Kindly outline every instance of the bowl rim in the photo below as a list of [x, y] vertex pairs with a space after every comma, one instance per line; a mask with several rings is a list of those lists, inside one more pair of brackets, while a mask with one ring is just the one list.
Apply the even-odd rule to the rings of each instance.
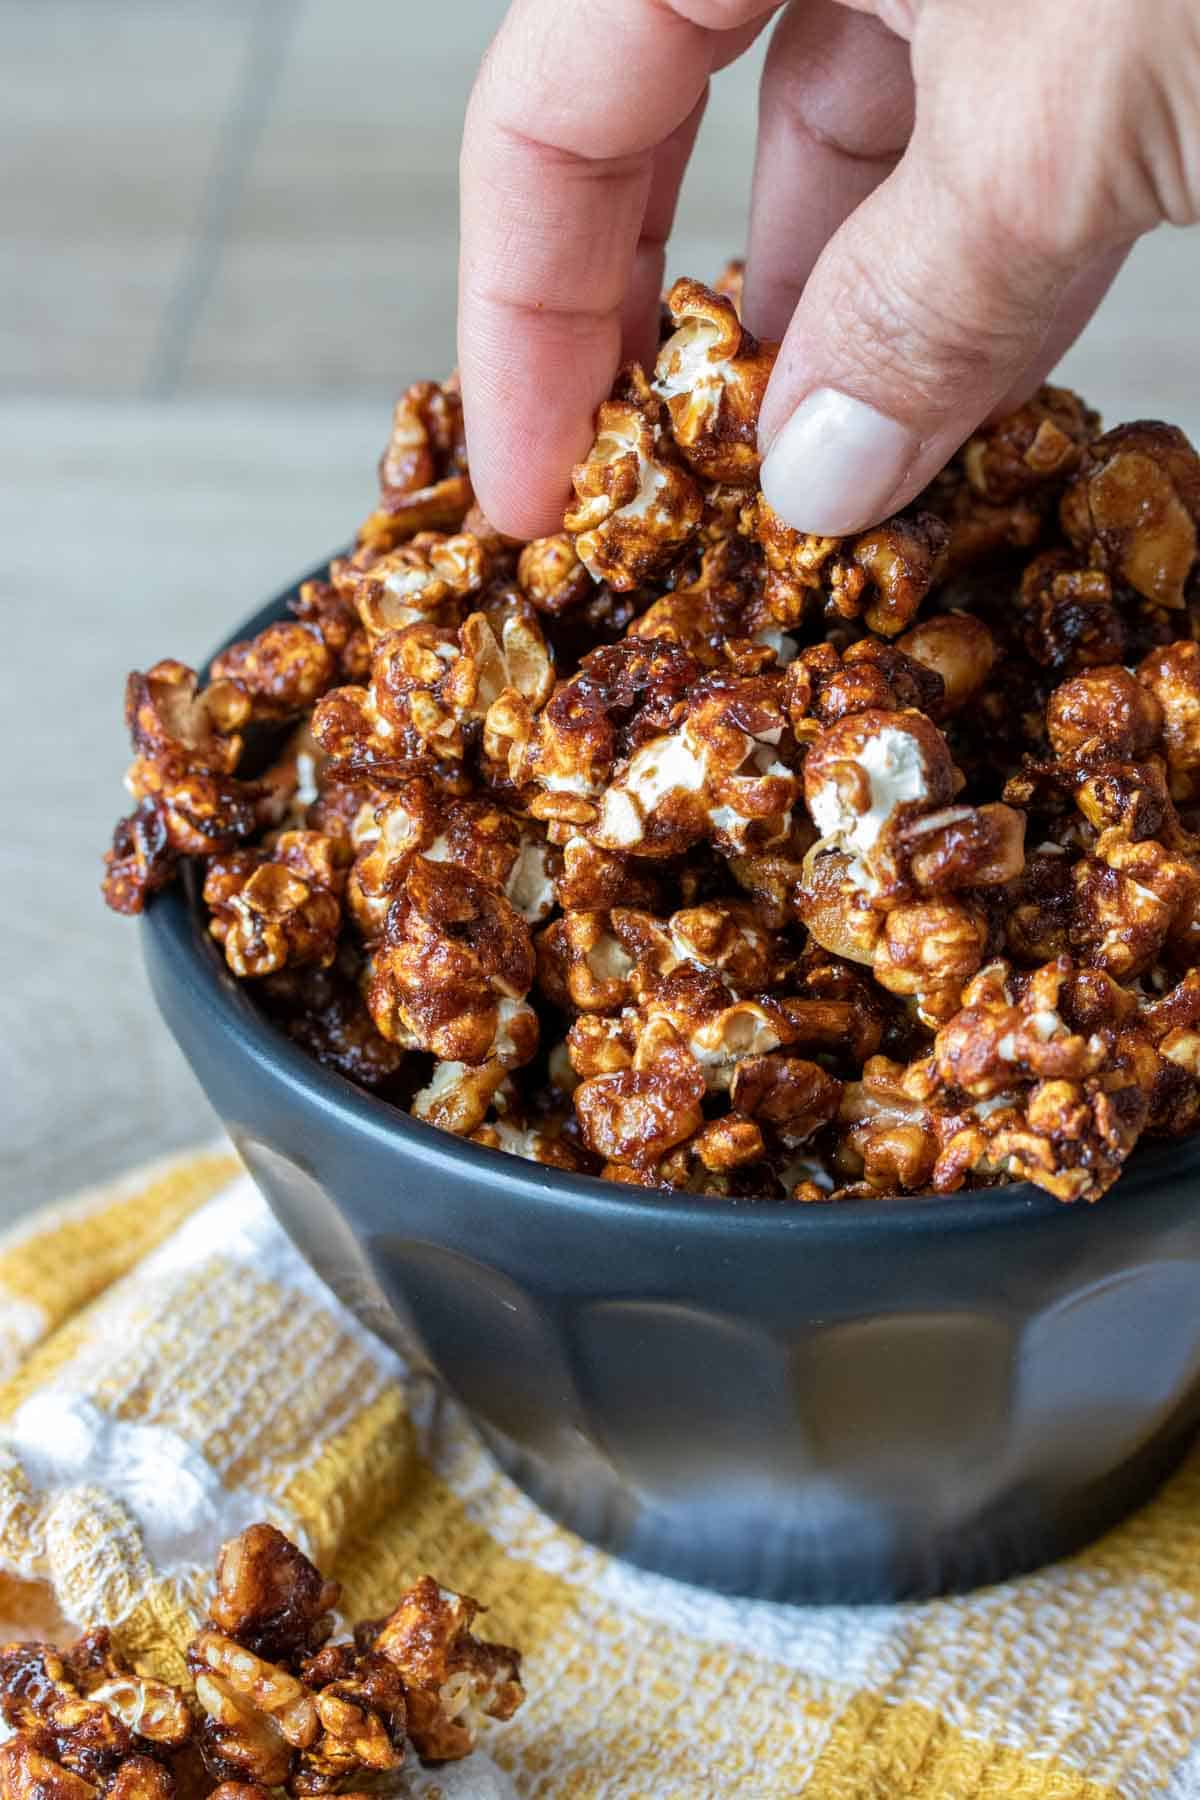
[[[456, 1137], [369, 1092], [303, 1050], [253, 1002], [244, 985], [231, 975], [203, 923], [194, 865], [186, 863], [179, 882], [151, 898], [139, 924], [164, 961], [255, 1062], [272, 1069], [318, 1113], [331, 1111], [346, 1128], [392, 1139], [416, 1161], [452, 1174], [477, 1171], [483, 1190], [500, 1184], [521, 1190], [522, 1199], [607, 1216], [652, 1217], [683, 1226], [732, 1227], [740, 1234], [794, 1235], [807, 1229], [822, 1235], [870, 1236], [884, 1227], [899, 1234], [930, 1229], [956, 1233], [993, 1229], [1012, 1223], [1090, 1217], [1091, 1203], [1064, 1203], [1028, 1181], [960, 1192], [794, 1203], [769, 1197], [715, 1197], [616, 1183], [539, 1164]], [[1115, 1186], [1096, 1203], [1108, 1214], [1136, 1200], [1186, 1155], [1187, 1140], [1166, 1139], [1138, 1146]], [[244, 620], [212, 653], [203, 671], [222, 650], [282, 616], [303, 581], [324, 578], [331, 557], [319, 563]]]

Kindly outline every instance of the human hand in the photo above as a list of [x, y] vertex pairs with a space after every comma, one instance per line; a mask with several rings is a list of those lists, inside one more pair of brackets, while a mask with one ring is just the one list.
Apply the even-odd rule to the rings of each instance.
[[[916, 495], [982, 419], [1027, 397], [1081, 331], [1135, 238], [1157, 225], [1200, 220], [1200, 8], [1189, 0], [888, 0], [794, 0], [782, 10], [764, 71], [744, 306], [751, 331], [784, 340], [759, 418], [763, 489], [773, 508], [798, 529], [839, 536], [878, 521]], [[595, 411], [623, 357], [652, 360], [667, 235], [712, 74], [743, 53], [779, 6], [753, 0], [514, 0], [475, 84], [463, 142], [459, 353], [472, 476], [484, 511], [502, 531], [528, 538], [559, 529], [570, 466], [587, 452]]]

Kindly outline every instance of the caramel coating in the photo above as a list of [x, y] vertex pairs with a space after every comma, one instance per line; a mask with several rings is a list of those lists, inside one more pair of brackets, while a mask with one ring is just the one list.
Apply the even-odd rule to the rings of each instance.
[[[1184, 1132], [1200, 1125], [1200, 586], [1200, 458], [1174, 427], [1143, 421], [1107, 432], [1078, 396], [1053, 386], [979, 429], [908, 510], [848, 539], [799, 534], [774, 513], [760, 491], [757, 417], [776, 353], [741, 324], [739, 267], [711, 288], [684, 278], [664, 297], [655, 367], [625, 366], [602, 407], [560, 531], [523, 545], [503, 537], [472, 502], [457, 381], [416, 383], [399, 400], [375, 506], [352, 553], [303, 586], [286, 619], [217, 658], [208, 686], [170, 660], [129, 680], [133, 812], [117, 826], [104, 883], [110, 906], [134, 913], [199, 856], [212, 933], [280, 1026], [319, 1059], [426, 1123], [546, 1167], [700, 1195], [802, 1202], [1029, 1179], [1065, 1200], [1094, 1198], [1113, 1182], [1140, 1133]], [[310, 1779], [343, 1782], [334, 1746]]]
[[1118, 665], [1095, 668], [1068, 680], [1055, 690], [1047, 704], [1046, 723], [1051, 745], [1059, 757], [1097, 752], [1136, 758], [1153, 749], [1162, 730], [1162, 711], [1151, 687]]
[[821, 605], [835, 618], [862, 620], [867, 628], [888, 638], [903, 632], [943, 573], [947, 531], [941, 520], [929, 512], [900, 515], [851, 540], [801, 534], [784, 523], [760, 493], [743, 516], [744, 528], [763, 549], [766, 573], [764, 596], [769, 616], [786, 627], [796, 626]]
[[338, 1591], [284, 1535], [266, 1523], [252, 1526], [221, 1549], [210, 1619], [194, 1637], [187, 1652], [199, 1717], [199, 1744], [206, 1768], [228, 1800], [258, 1800], [264, 1790], [282, 1788], [292, 1796], [315, 1796], [375, 1785], [404, 1762], [406, 1743], [429, 1759], [465, 1757], [475, 1746], [477, 1717], [509, 1718], [523, 1699], [517, 1651], [478, 1640], [468, 1631], [479, 1602], [441, 1588], [427, 1575], [406, 1592], [387, 1620], [362, 1621], [351, 1639], [329, 1642]]
[[659, 350], [653, 387], [666, 402], [672, 438], [693, 473], [711, 482], [751, 487], [760, 472], [757, 439], [758, 414], [779, 346], [761, 343], [742, 327], [733, 300], [687, 277], [674, 283], [665, 302], [675, 330]]
[[1092, 566], [1123, 579], [1144, 601], [1177, 610], [1185, 605], [1185, 589], [1197, 559], [1197, 527], [1200, 522], [1200, 459], [1181, 430], [1151, 421], [1119, 426], [1088, 446], [1082, 470], [1063, 496], [1060, 519], [1066, 535]]
[[573, 536], [578, 557], [591, 574], [623, 592], [664, 572], [697, 532], [703, 513], [702, 492], [680, 462], [668, 432], [665, 406], [636, 363], [622, 372], [611, 399], [601, 404], [597, 420], [597, 436], [587, 459], [571, 472], [577, 501], [564, 517], [565, 530]]
[[1002, 504], [1064, 483], [1081, 465], [1088, 443], [1098, 427], [1098, 419], [1073, 392], [1046, 385], [1019, 409], [975, 433], [962, 450], [962, 462], [971, 489], [985, 501]]
[[389, 552], [421, 531], [457, 529], [472, 503], [473, 495], [467, 472], [461, 401], [456, 382], [437, 383], [424, 380], [410, 386], [395, 404], [391, 435], [379, 463], [380, 503], [360, 528], [359, 544], [379, 552]]
[[228, 965], [235, 975], [246, 977], [271, 975], [282, 969], [307, 964], [328, 967], [335, 958], [342, 919], [341, 894], [345, 887], [348, 849], [340, 840], [306, 830], [281, 833], [268, 860], [253, 851], [238, 851], [209, 861], [202, 896], [210, 911], [210, 932], [222, 944]]
[[528, 1061], [537, 1046], [537, 1017], [523, 1001], [533, 981], [535, 962], [528, 926], [504, 896], [477, 877], [451, 864], [435, 864], [417, 856], [388, 912], [383, 934], [374, 951], [366, 998], [377, 1028], [388, 1040], [427, 1051], [444, 1061], [481, 1064], [494, 1056], [510, 1068]]
[[0, 1793], [12, 1800], [91, 1800], [95, 1795], [118, 1796], [120, 1800], [171, 1800], [174, 1790], [172, 1763], [194, 1738], [193, 1716], [183, 1693], [169, 1684], [137, 1674], [114, 1649], [107, 1629], [93, 1629], [64, 1650], [39, 1642], [14, 1642], [0, 1648], [0, 1712], [13, 1733], [0, 1748]]
[[509, 1719], [524, 1700], [519, 1653], [511, 1647], [477, 1638], [470, 1629], [482, 1606], [474, 1598], [441, 1588], [428, 1574], [410, 1588], [370, 1640], [371, 1651], [400, 1673], [407, 1698], [409, 1736], [420, 1757], [432, 1761], [458, 1760], [475, 1748], [480, 1716], [500, 1720]]
[[212, 681], [230, 680], [239, 683], [249, 698], [252, 719], [269, 721], [297, 716], [307, 711], [334, 680], [337, 668], [336, 657], [316, 627], [300, 621], [279, 621], [266, 627], [256, 638], [234, 644], [213, 661]]

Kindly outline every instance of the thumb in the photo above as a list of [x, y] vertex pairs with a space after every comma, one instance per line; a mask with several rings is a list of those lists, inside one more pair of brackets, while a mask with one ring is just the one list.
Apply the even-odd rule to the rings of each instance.
[[926, 152], [918, 134], [893, 174], [854, 212], [830, 241], [809, 278], [781, 348], [760, 417], [761, 485], [769, 504], [794, 528], [822, 535], [845, 535], [879, 521], [915, 496], [1037, 359], [1082, 257], [1025, 240], [984, 192], [978, 201]]

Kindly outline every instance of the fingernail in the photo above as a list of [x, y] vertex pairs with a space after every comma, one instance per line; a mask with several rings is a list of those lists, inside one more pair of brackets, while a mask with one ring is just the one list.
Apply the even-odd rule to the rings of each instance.
[[808, 395], [775, 436], [761, 469], [761, 488], [771, 507], [793, 528], [818, 535], [841, 536], [879, 521], [890, 509], [889, 503], [919, 451], [919, 437], [905, 426], [854, 397], [830, 388], [819, 388]]

